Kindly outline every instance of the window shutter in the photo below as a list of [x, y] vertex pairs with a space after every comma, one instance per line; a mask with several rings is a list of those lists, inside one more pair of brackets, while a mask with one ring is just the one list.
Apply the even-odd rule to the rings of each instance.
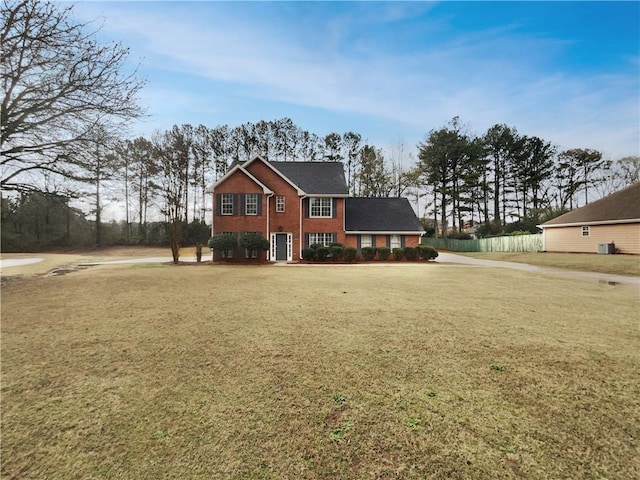
[[232, 215], [238, 215], [238, 196], [237, 194], [233, 194], [232, 199], [233, 199], [232, 204]]
[[304, 235], [305, 248], [309, 248], [310, 246], [310, 234], [307, 232], [305, 232]]
[[258, 194], [257, 209], [257, 215], [260, 216], [262, 215], [262, 206], [263, 196], [262, 194]]
[[332, 239], [331, 243], [337, 243], [337, 232], [333, 232], [332, 235]]
[[215, 195], [216, 207], [216, 215], [219, 216], [222, 214], [222, 204], [221, 206], [222, 200], [222, 196], [221, 194], [217, 194]]
[[405, 248], [405, 235], [402, 235], [400, 236], [401, 240], [401, 247], [404, 248]]
[[239, 214], [240, 216], [245, 215], [245, 213], [246, 207], [245, 209], [246, 203], [246, 194], [240, 194], [238, 195], [239, 199]]
[[387, 235], [386, 238], [386, 246], [389, 247], [391, 246], [391, 235]]
[[376, 247], [376, 235], [371, 235], [371, 237], [372, 247]]
[[304, 210], [305, 218], [309, 218], [310, 216], [310, 199], [308, 198], [304, 198], [306, 199], [303, 199], [304, 206]]
[[362, 235], [360, 234], [358, 234], [357, 237], [357, 250], [360, 251], [361, 249], [361, 239]]
[[337, 198], [333, 198], [332, 201], [332, 214], [333, 218], [337, 218], [337, 204], [338, 200]]

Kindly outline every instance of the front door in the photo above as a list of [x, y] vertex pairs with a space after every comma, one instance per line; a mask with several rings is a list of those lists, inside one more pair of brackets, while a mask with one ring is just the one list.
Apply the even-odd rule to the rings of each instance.
[[288, 234], [284, 233], [276, 233], [275, 235], [276, 252], [275, 261], [287, 261], [288, 259], [287, 250], [287, 246]]

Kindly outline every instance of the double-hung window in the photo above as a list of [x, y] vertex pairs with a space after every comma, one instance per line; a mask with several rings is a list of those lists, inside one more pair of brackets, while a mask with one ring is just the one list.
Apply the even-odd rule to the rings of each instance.
[[258, 194], [245, 194], [245, 215], [258, 215]]
[[317, 197], [313, 197], [309, 199], [310, 203], [310, 217], [323, 218], [332, 217], [332, 198]]
[[309, 233], [309, 245], [320, 244], [327, 246], [331, 245], [334, 241], [333, 234], [331, 233]]
[[221, 194], [221, 215], [233, 215], [234, 198], [234, 194]]
[[285, 212], [285, 197], [283, 196], [276, 196], [276, 212], [279, 213]]
[[390, 238], [390, 247], [393, 251], [394, 248], [401, 248], [402, 246], [401, 236], [396, 234], [392, 234]]
[[590, 235], [590, 226], [582, 226], [582, 237], [589, 237]]
[[361, 248], [364, 247], [372, 247], [373, 245], [372, 239], [372, 235], [362, 234], [361, 237]]

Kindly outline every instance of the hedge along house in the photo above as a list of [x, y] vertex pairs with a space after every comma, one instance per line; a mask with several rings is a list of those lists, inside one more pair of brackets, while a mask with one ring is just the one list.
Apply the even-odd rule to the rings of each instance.
[[[244, 163], [235, 165], [208, 190], [213, 196], [213, 211], [212, 234], [227, 233], [239, 236], [243, 233], [259, 233], [271, 243], [267, 258], [274, 261], [299, 261], [304, 248], [317, 243], [328, 245], [338, 243], [359, 248], [370, 244], [394, 246], [417, 246], [424, 231], [407, 199], [359, 199], [349, 197], [342, 162], [269, 162], [258, 156]], [[245, 258], [245, 252], [238, 251], [236, 257]]]
[[574, 252], [597, 253], [601, 244], [614, 244], [617, 251], [627, 254], [640, 254], [640, 181], [601, 199], [548, 221], [539, 226], [543, 229], [543, 250], [550, 252]]

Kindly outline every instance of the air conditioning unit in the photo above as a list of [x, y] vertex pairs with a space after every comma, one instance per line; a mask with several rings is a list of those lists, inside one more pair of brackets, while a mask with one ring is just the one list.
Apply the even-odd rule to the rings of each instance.
[[613, 243], [598, 243], [597, 248], [597, 253], [600, 254], [614, 254], [615, 252], [615, 244]]

